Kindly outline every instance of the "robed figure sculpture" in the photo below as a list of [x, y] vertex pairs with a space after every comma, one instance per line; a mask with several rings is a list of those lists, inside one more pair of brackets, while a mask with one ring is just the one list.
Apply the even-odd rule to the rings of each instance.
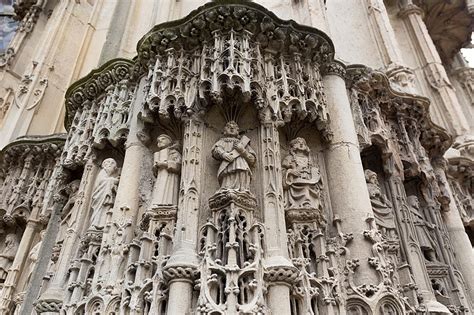
[[320, 209], [321, 205], [320, 194], [321, 177], [319, 169], [311, 162], [310, 150], [304, 138], [299, 137], [290, 141], [289, 153], [284, 159], [282, 163], [283, 177], [283, 187], [285, 194], [285, 208], [290, 209]]
[[383, 235], [392, 238], [396, 238], [396, 232], [395, 219], [392, 208], [392, 205], [390, 201], [382, 191], [379, 183], [377, 173], [376, 173], [369, 169], [365, 170], [365, 177], [369, 194], [374, 215], [376, 223]]
[[95, 183], [91, 200], [91, 211], [92, 213], [90, 221], [90, 226], [101, 230], [105, 224], [105, 215], [113, 206], [117, 188], [119, 181], [119, 170], [116, 161], [112, 158], [107, 158], [102, 162], [101, 169], [97, 176]]
[[215, 143], [212, 149], [212, 154], [215, 159], [221, 161], [217, 174], [217, 175], [221, 190], [250, 191], [250, 185], [252, 173], [251, 169], [256, 161], [256, 153], [250, 146], [250, 139], [245, 136], [239, 137], [239, 128], [236, 122], [230, 121], [225, 125], [223, 134], [225, 135]]
[[167, 134], [160, 134], [157, 139], [157, 143], [158, 151], [154, 153], [154, 165], [153, 169], [156, 176], [156, 180], [154, 186], [152, 198], [152, 206], [165, 205], [173, 205], [177, 207], [179, 190], [181, 165], [182, 159], [181, 153], [177, 150], [177, 144], [173, 143], [172, 139]]

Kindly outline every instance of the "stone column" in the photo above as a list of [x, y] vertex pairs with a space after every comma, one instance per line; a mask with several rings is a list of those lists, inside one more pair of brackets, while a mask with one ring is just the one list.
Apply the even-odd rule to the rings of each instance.
[[297, 271], [289, 259], [288, 251], [284, 208], [283, 201], [283, 194], [281, 164], [279, 135], [275, 123], [268, 119], [263, 118], [259, 129], [261, 152], [260, 160], [261, 164], [262, 187], [264, 187], [262, 208], [265, 228], [265, 237], [266, 247], [264, 248], [265, 260], [265, 265], [267, 272], [265, 279], [268, 283], [268, 304], [272, 314], [291, 314], [290, 301], [290, 288], [292, 281], [296, 279]]
[[38, 299], [38, 304], [45, 303], [51, 308], [54, 302], [57, 306], [57, 312], [50, 312], [57, 314], [64, 301], [66, 290], [66, 282], [69, 268], [71, 268], [71, 264], [77, 253], [77, 248], [76, 244], [79, 244], [80, 236], [81, 232], [88, 217], [90, 202], [94, 181], [99, 167], [90, 159], [85, 166], [75, 206], [78, 210], [71, 210], [76, 212], [75, 224], [69, 228], [66, 233], [58, 260], [56, 264], [58, 268], [55, 272], [49, 286]]
[[24, 302], [21, 307], [20, 314], [31, 314], [34, 307], [33, 303], [38, 295], [43, 281], [43, 277], [46, 273], [58, 232], [61, 219], [61, 211], [67, 201], [67, 197], [58, 192], [53, 198], [54, 204], [50, 219], [44, 236], [42, 242], [39, 253], [40, 253], [39, 257], [29, 283]]
[[434, 165], [436, 173], [446, 185], [445, 185], [451, 201], [449, 204], [449, 211], [442, 213], [442, 217], [446, 225], [450, 239], [453, 245], [452, 248], [461, 273], [463, 277], [471, 298], [474, 302], [474, 251], [470, 250], [472, 246], [468, 236], [465, 231], [464, 225], [461, 218], [459, 209], [457, 207], [453, 193], [447, 180], [445, 171], [446, 167], [444, 159], [440, 159]]
[[14, 259], [10, 268], [1, 293], [0, 306], [0, 314], [9, 314], [11, 310], [10, 309], [11, 304], [13, 300], [13, 296], [15, 292], [16, 286], [18, 281], [29, 252], [33, 239], [41, 224], [40, 222], [32, 219], [29, 219], [24, 232], [23, 233], [19, 246]]
[[375, 40], [388, 76], [396, 88], [403, 92], [415, 93], [414, 81], [414, 74], [412, 70], [404, 66], [397, 40], [396, 39], [394, 30], [391, 23], [383, 0], [365, 0], [369, 22], [372, 27], [371, 28], [374, 32]]
[[333, 138], [325, 151], [325, 159], [328, 178], [328, 187], [334, 217], [338, 219], [343, 233], [352, 233], [353, 239], [348, 245], [351, 260], [358, 260], [359, 265], [354, 276], [356, 285], [369, 284], [378, 284], [378, 278], [375, 272], [368, 263], [368, 257], [372, 257], [371, 243], [364, 239], [363, 232], [369, 229], [367, 220], [374, 217], [362, 165], [356, 131], [351, 113], [351, 109], [344, 79], [345, 71], [345, 66], [341, 63], [335, 61], [326, 65], [323, 83], [327, 98], [330, 121], [329, 127], [333, 133]]
[[429, 276], [424, 262], [424, 258], [417, 240], [416, 232], [415, 228], [412, 224], [413, 220], [412, 216], [403, 199], [406, 199], [406, 194], [403, 186], [402, 175], [395, 172], [389, 176], [389, 183], [392, 196], [399, 196], [393, 199], [393, 209], [397, 214], [398, 224], [400, 228], [399, 231], [400, 242], [402, 246], [401, 249], [409, 265], [409, 270], [400, 267], [398, 272], [403, 285], [409, 288], [413, 288], [416, 283], [417, 290], [409, 294], [407, 289], [406, 293], [414, 305], [419, 305], [416, 295], [418, 292], [423, 298], [423, 303], [426, 307], [428, 311], [439, 312], [443, 313], [447, 311], [446, 307], [439, 303], [433, 293]]
[[165, 277], [169, 281], [169, 299], [167, 309], [167, 314], [183, 314], [190, 311], [192, 299], [193, 283], [198, 263], [198, 259], [196, 250], [198, 241], [198, 219], [200, 203], [201, 187], [201, 170], [203, 159], [201, 152], [203, 145], [203, 139], [204, 123], [197, 118], [193, 117], [185, 122], [183, 142], [181, 177], [175, 237], [173, 241], [173, 252], [167, 264], [163, 273]]
[[[142, 179], [142, 168], [144, 156], [147, 155], [148, 148], [144, 145], [140, 139], [140, 133], [143, 129], [143, 122], [138, 118], [144, 96], [143, 94], [139, 94], [133, 102], [134, 106], [131, 115], [130, 131], [125, 145], [126, 149], [113, 209], [109, 214], [104, 231], [101, 248], [108, 247], [111, 249], [106, 254], [112, 256], [102, 262], [97, 269], [105, 273], [105, 282], [108, 289], [114, 292], [120, 292], [119, 285], [121, 281], [120, 273], [127, 261], [127, 249], [134, 237], [134, 226], [136, 226], [139, 209], [140, 195], [139, 189]], [[140, 92], [143, 88], [143, 80], [139, 87]]]
[[[456, 135], [462, 135], [468, 130], [469, 126], [465, 116], [462, 112], [458, 99], [450, 81], [431, 37], [423, 20], [423, 10], [412, 3], [412, 0], [404, 0], [404, 7], [399, 11], [399, 16], [404, 19], [412, 42], [418, 53], [420, 66], [424, 71], [426, 79], [431, 87], [437, 91], [439, 98], [437, 112], [433, 117], [452, 133]], [[431, 110], [432, 115], [434, 110]]]

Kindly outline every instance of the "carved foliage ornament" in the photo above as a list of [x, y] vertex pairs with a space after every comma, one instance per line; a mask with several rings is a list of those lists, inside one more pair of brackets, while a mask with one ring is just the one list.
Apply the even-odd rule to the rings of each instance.
[[133, 63], [132, 61], [125, 59], [115, 59], [108, 62], [85, 77], [77, 81], [67, 89], [65, 97], [66, 99], [66, 108], [65, 125], [66, 129], [69, 129], [77, 109], [83, 106], [83, 103], [87, 100], [93, 100], [95, 99], [105, 92], [106, 88], [123, 80], [129, 78], [130, 74], [130, 69]]
[[200, 48], [203, 42], [212, 41], [216, 30], [226, 32], [232, 30], [238, 32], [245, 32], [251, 34], [252, 40], [264, 48], [286, 54], [297, 52], [305, 57], [321, 63], [325, 63], [333, 58], [334, 48], [329, 38], [323, 33], [313, 28], [301, 26], [292, 21], [284, 21], [279, 19], [275, 15], [254, 2], [232, 1], [219, 1], [211, 2], [196, 10], [183, 19], [158, 25], [142, 38], [137, 45], [138, 59], [135, 70], [141, 73], [147, 70], [148, 65], [153, 64], [156, 55], [163, 54], [168, 48], [191, 50]]
[[[365, 94], [374, 103], [379, 104], [381, 110], [386, 117], [406, 117], [415, 122], [421, 133], [420, 141], [424, 148], [432, 155], [441, 155], [452, 145], [452, 137], [442, 128], [438, 126], [431, 120], [429, 112], [430, 100], [421, 96], [396, 91], [391, 87], [390, 82], [386, 75], [382, 72], [376, 71], [364, 66], [349, 66], [347, 70], [347, 80], [348, 86], [353, 88], [359, 93]], [[371, 103], [370, 106], [377, 106]]]

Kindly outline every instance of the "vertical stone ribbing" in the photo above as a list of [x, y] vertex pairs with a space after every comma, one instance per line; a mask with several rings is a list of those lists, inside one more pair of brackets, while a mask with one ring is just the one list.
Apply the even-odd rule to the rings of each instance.
[[174, 240], [173, 252], [164, 270], [164, 275], [167, 280], [171, 280], [169, 284], [169, 298], [167, 314], [177, 314], [189, 312], [191, 306], [193, 283], [198, 262], [196, 250], [198, 239], [198, 220], [201, 190], [201, 178], [202, 158], [201, 149], [203, 146], [203, 134], [204, 126], [203, 122], [193, 118], [186, 121], [184, 130], [181, 177], [180, 192], [178, 206], [176, 229]]
[[266, 259], [265, 263], [268, 273], [265, 279], [269, 282], [268, 297], [268, 305], [273, 314], [290, 314], [290, 303], [289, 290], [292, 282], [296, 277], [296, 270], [288, 258], [288, 250], [284, 210], [280, 149], [279, 134], [274, 122], [270, 122], [263, 120], [260, 126], [261, 164], [262, 174], [262, 186], [264, 190], [263, 197], [263, 215], [265, 226], [266, 241], [265, 254]]
[[[400, 10], [399, 16], [404, 19], [410, 36], [414, 45], [416, 46], [418, 53], [420, 65], [424, 70], [425, 76], [428, 84], [438, 92], [441, 108], [438, 109], [442, 114], [435, 115], [435, 119], [442, 122], [447, 129], [456, 135], [461, 135], [467, 131], [469, 126], [465, 117], [461, 111], [459, 101], [449, 79], [438, 52], [425, 24], [423, 20], [423, 10], [412, 3], [412, 0], [407, 0], [408, 3]], [[456, 124], [451, 123], [456, 121]]]

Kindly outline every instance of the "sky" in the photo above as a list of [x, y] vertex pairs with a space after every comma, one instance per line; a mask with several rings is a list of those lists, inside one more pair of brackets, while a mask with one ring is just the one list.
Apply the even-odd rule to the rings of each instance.
[[462, 49], [462, 53], [465, 57], [469, 63], [470, 67], [474, 67], [474, 48], [470, 48], [472, 49]]

